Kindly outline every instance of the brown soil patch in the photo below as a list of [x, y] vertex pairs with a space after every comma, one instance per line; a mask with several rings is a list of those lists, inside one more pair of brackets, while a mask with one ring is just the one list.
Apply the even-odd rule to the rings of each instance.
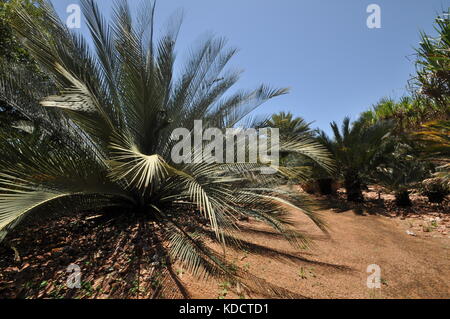
[[[281, 236], [265, 225], [254, 220], [242, 223], [243, 250], [229, 249], [227, 257], [230, 262], [275, 286], [281, 287], [296, 297], [315, 298], [450, 298], [450, 248], [448, 203], [440, 206], [429, 206], [420, 198], [414, 198], [416, 208], [412, 210], [398, 210], [392, 207], [388, 194], [377, 200], [377, 192], [366, 193], [371, 201], [364, 205], [349, 205], [340, 198], [317, 198], [321, 204], [321, 214], [329, 226], [329, 235], [318, 230], [301, 213], [291, 212], [293, 228], [308, 234], [314, 241], [314, 246], [308, 250], [297, 250], [290, 246]], [[143, 240], [137, 234], [138, 224], [125, 224], [119, 233], [113, 222], [106, 218], [92, 218], [92, 214], [85, 214], [77, 219], [67, 218], [52, 224], [48, 228], [33, 226], [20, 236], [15, 235], [12, 241], [19, 254], [19, 261], [10, 247], [0, 247], [0, 298], [151, 298], [158, 289], [159, 278], [165, 273], [160, 270], [161, 262], [153, 255], [159, 244], [150, 238]], [[175, 286], [182, 284], [184, 288], [183, 294], [192, 298], [274, 298], [270, 293], [247, 293], [229, 283], [218, 280], [197, 281], [175, 264], [170, 275]], [[63, 288], [67, 277], [66, 268], [71, 263], [77, 263], [83, 266], [83, 288], [75, 293]], [[381, 267], [382, 289], [368, 289], [366, 284], [368, 275], [366, 267], [374, 263]]]
[[[259, 253], [234, 251], [228, 256], [236, 265], [248, 270], [255, 275], [301, 296], [309, 298], [450, 298], [450, 219], [448, 202], [440, 206], [431, 206], [421, 197], [413, 196], [415, 207], [411, 209], [398, 209], [391, 204], [391, 195], [382, 195], [383, 205], [372, 199], [377, 193], [373, 191], [365, 194], [369, 201], [363, 205], [350, 205], [343, 200], [343, 193], [337, 198], [317, 198], [325, 207], [320, 213], [329, 226], [329, 235], [324, 234], [301, 214], [292, 211], [292, 221], [295, 228], [309, 235], [314, 241], [314, 246], [306, 251], [300, 251], [293, 248], [278, 234], [264, 224], [254, 221], [242, 224], [243, 236], [248, 242], [250, 248], [255, 248]], [[235, 298], [239, 297], [235, 290], [223, 287], [225, 282], [197, 282], [187, 275], [182, 281], [187, 287], [193, 298]], [[367, 289], [368, 266], [373, 264], [380, 265], [382, 287], [378, 289]], [[259, 295], [247, 295], [244, 297], [268, 297]], [[412, 231], [414, 235], [408, 235], [407, 231]]]

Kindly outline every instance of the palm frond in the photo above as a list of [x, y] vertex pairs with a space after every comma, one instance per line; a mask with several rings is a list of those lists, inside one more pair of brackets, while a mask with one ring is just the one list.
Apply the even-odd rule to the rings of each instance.
[[[186, 128], [192, 135], [195, 120], [203, 120], [205, 129], [215, 127], [221, 131], [251, 122], [250, 115], [259, 105], [289, 91], [262, 85], [253, 90], [230, 91], [239, 79], [240, 72], [226, 69], [237, 50], [227, 47], [225, 39], [209, 37], [193, 50], [186, 64], [175, 73], [175, 45], [181, 20], [178, 15], [172, 19], [172, 25], [157, 40], [154, 25], [155, 3], [144, 5], [137, 21], [126, 1], [116, 2], [110, 21], [104, 18], [94, 0], [81, 0], [82, 6], [92, 41], [88, 41], [80, 34], [70, 31], [60, 19], [49, 1], [42, 1], [43, 19], [34, 19], [25, 8], [17, 8], [13, 25], [15, 32], [50, 80], [50, 85], [43, 82], [33, 88], [29, 84], [33, 77], [25, 74], [21, 67], [8, 65], [5, 74], [0, 77], [0, 97], [24, 113], [35, 129], [31, 134], [12, 128], [0, 129], [0, 142], [4, 156], [0, 157], [0, 230], [4, 234], [29, 217], [41, 218], [46, 210], [55, 218], [62, 212], [116, 206], [157, 223], [161, 232], [155, 230], [155, 235], [160, 237], [173, 261], [180, 260], [194, 274], [204, 278], [213, 275], [231, 278], [250, 288], [252, 282], [263, 291], [284, 295], [286, 291], [229, 266], [222, 256], [211, 249], [204, 236], [209, 232], [215, 234], [213, 241], [224, 248], [231, 239], [237, 245], [238, 220], [243, 216], [254, 216], [278, 230], [292, 243], [303, 247], [309, 242], [306, 236], [294, 232], [286, 212], [291, 210], [305, 214], [321, 229], [326, 229], [319, 217], [306, 207], [305, 203], [277, 190], [287, 175], [307, 176], [307, 169], [299, 165], [296, 173], [293, 167], [273, 164], [273, 175], [261, 174], [262, 169], [270, 167], [259, 158], [256, 163], [237, 162], [230, 164], [203, 162], [175, 163], [171, 156], [171, 150], [175, 143], [171, 135], [175, 128]], [[334, 168], [327, 149], [308, 139], [291, 138], [280, 142], [281, 150], [309, 160], [329, 171]], [[245, 154], [256, 151], [253, 146], [245, 146]], [[296, 129], [302, 129], [304, 122], [297, 121]]]

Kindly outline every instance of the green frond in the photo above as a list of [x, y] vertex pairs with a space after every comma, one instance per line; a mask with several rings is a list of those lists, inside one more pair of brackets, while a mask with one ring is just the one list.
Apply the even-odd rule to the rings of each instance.
[[[114, 6], [110, 21], [104, 18], [94, 0], [82, 0], [81, 4], [92, 41], [88, 41], [78, 33], [70, 31], [60, 19], [49, 1], [42, 1], [42, 19], [33, 19], [25, 7], [16, 9], [13, 24], [15, 33], [48, 77], [48, 81], [36, 81], [35, 88], [28, 84], [37, 78], [18, 65], [6, 65], [0, 77], [0, 97], [23, 114], [33, 128], [30, 134], [13, 127], [0, 128], [0, 143], [2, 150], [0, 161], [0, 229], [2, 236], [28, 218], [44, 219], [47, 212], [54, 219], [63, 214], [117, 206], [142, 218], [156, 220], [155, 234], [168, 250], [172, 262], [179, 261], [196, 276], [206, 278], [211, 275], [223, 277], [278, 295], [287, 293], [282, 288], [274, 286], [230, 266], [222, 256], [209, 247], [210, 240], [225, 250], [227, 243], [238, 245], [239, 218], [252, 215], [270, 225], [292, 243], [302, 247], [309, 243], [307, 237], [293, 232], [287, 211], [305, 213], [320, 229], [325, 230], [324, 222], [304, 205], [303, 199], [297, 202], [277, 188], [289, 175], [304, 179], [309, 175], [307, 165], [274, 165], [274, 175], [262, 174], [271, 164], [261, 163], [208, 163], [176, 164], [171, 158], [171, 150], [175, 142], [171, 135], [175, 128], [185, 128], [192, 133], [195, 120], [203, 120], [204, 128], [218, 127], [221, 131], [240, 125], [244, 127], [256, 122], [251, 113], [264, 102], [287, 93], [288, 89], [278, 89], [262, 85], [253, 90], [230, 91], [239, 80], [240, 72], [226, 69], [238, 50], [228, 47], [223, 38], [208, 37], [192, 50], [187, 62], [175, 71], [176, 60], [175, 49], [180, 23], [179, 15], [173, 18], [171, 27], [166, 28], [159, 39], [155, 38], [154, 22], [155, 4], [143, 6], [137, 20], [126, 1], [118, 1]], [[331, 171], [335, 167], [327, 148], [309, 139], [282, 137], [281, 150]], [[299, 133], [307, 129], [308, 123], [291, 118], [293, 130]], [[244, 152], [254, 152], [253, 146], [247, 146]]]
[[310, 138], [305, 138], [292, 137], [280, 140], [280, 152], [294, 153], [305, 157], [311, 159], [322, 167], [327, 171], [331, 173], [335, 170], [335, 164], [328, 150], [321, 144], [315, 141]]

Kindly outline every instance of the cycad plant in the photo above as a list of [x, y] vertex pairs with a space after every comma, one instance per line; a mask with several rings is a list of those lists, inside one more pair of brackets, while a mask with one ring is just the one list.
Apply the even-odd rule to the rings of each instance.
[[450, 121], [433, 121], [435, 122], [430, 122], [423, 125], [420, 131], [413, 133], [413, 138], [422, 145], [421, 153], [424, 158], [435, 163], [437, 167], [436, 177], [440, 179], [450, 187]]
[[346, 117], [343, 122], [340, 130], [336, 122], [330, 123], [334, 134], [332, 139], [324, 132], [320, 133], [318, 139], [333, 155], [337, 165], [338, 173], [343, 179], [348, 201], [360, 202], [364, 200], [362, 192], [363, 186], [367, 184], [372, 170], [377, 166], [377, 162], [392, 129], [392, 122], [386, 121], [380, 121], [370, 126], [364, 125], [360, 122], [351, 123], [350, 118]]
[[[277, 128], [279, 130], [279, 134], [286, 139], [303, 140], [310, 140], [314, 137], [314, 132], [310, 127], [311, 123], [307, 123], [303, 118], [294, 116], [291, 112], [281, 112], [272, 115], [268, 120], [259, 125], [265, 127]], [[312, 172], [315, 161], [295, 153], [288, 151], [289, 150], [280, 152], [280, 161], [281, 165], [288, 167], [291, 173], [292, 178], [291, 178], [290, 182], [296, 183], [300, 180], [301, 181], [309, 177], [308, 175]]]
[[412, 202], [410, 198], [411, 191], [418, 188], [422, 181], [430, 176], [432, 167], [429, 163], [418, 159], [413, 153], [413, 149], [410, 145], [399, 142], [393, 145], [392, 153], [384, 154], [383, 161], [374, 171], [372, 177], [376, 183], [381, 185], [390, 191], [394, 193], [396, 206], [407, 207], [412, 206]]
[[[290, 182], [301, 183], [304, 190], [310, 193], [313, 193], [317, 191], [324, 195], [329, 195], [333, 193], [334, 180], [329, 170], [325, 169], [319, 164], [313, 160], [289, 153], [283, 154], [281, 154], [281, 162], [287, 166], [291, 167], [295, 171], [300, 172], [300, 179], [292, 179]], [[281, 112], [276, 114], [273, 114], [267, 123], [268, 126], [272, 127], [279, 128], [281, 134], [288, 137], [301, 138], [311, 138], [316, 141], [317, 130], [311, 129], [311, 123], [306, 122], [302, 117], [294, 117], [291, 112]], [[305, 172], [305, 168], [311, 168], [307, 171], [308, 175], [302, 175], [301, 173]], [[305, 184], [305, 179], [307, 180]]]
[[[192, 133], [195, 120], [203, 120], [203, 126], [224, 129], [234, 127], [261, 103], [285, 93], [286, 89], [271, 89], [264, 85], [252, 91], [227, 92], [239, 79], [238, 73], [224, 70], [236, 51], [225, 49], [225, 40], [208, 38], [191, 56], [186, 64], [174, 70], [175, 56], [174, 48], [179, 25], [176, 17], [157, 41], [153, 25], [154, 6], [144, 2], [139, 19], [134, 19], [126, 2], [117, 2], [110, 21], [105, 20], [93, 0], [82, 0], [83, 12], [92, 37], [93, 50], [82, 36], [69, 31], [60, 20], [49, 2], [42, 3], [44, 18], [36, 20], [23, 8], [17, 9], [14, 29], [40, 67], [50, 75], [54, 87], [38, 81], [15, 65], [5, 65], [7, 75], [1, 79], [0, 92], [2, 98], [22, 112], [34, 126], [39, 127], [45, 143], [36, 143], [20, 137], [14, 129], [4, 127], [1, 134], [0, 181], [0, 228], [3, 235], [30, 216], [37, 218], [45, 213], [55, 217], [69, 210], [73, 212], [114, 207], [116, 211], [138, 217], [136, 221], [152, 221], [147, 226], [149, 236], [159, 236], [171, 261], [181, 261], [185, 268], [201, 278], [210, 275], [231, 277], [246, 287], [250, 286], [243, 272], [227, 264], [223, 256], [206, 245], [204, 239], [213, 233], [213, 239], [222, 245], [240, 245], [235, 236], [239, 233], [237, 220], [243, 216], [251, 216], [267, 223], [281, 233], [292, 243], [303, 247], [309, 241], [289, 227], [285, 212], [289, 208], [305, 213], [323, 230], [325, 226], [313, 212], [301, 207], [301, 201], [293, 195], [277, 189], [278, 181], [288, 170], [274, 166], [276, 174], [263, 175], [260, 170], [270, 165], [259, 162], [251, 164], [243, 163], [230, 164], [197, 162], [189, 163], [174, 163], [170, 153], [177, 141], [172, 138], [173, 129], [186, 128]], [[327, 169], [331, 169], [332, 163], [325, 149], [310, 140], [290, 138], [281, 141], [279, 150], [293, 152], [312, 159]]]
[[310, 127], [311, 123], [307, 123], [303, 118], [299, 117], [294, 117], [291, 112], [280, 112], [272, 115], [267, 124], [269, 127], [278, 128], [281, 134], [285, 136], [301, 136], [306, 137], [304, 136], [312, 137], [313, 133]]

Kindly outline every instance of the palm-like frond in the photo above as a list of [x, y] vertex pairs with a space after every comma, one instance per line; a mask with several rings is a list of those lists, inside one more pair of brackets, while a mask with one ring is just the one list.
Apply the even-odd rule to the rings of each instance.
[[421, 40], [419, 48], [416, 50], [418, 59], [416, 63], [417, 65], [417, 75], [415, 79], [419, 87], [419, 93], [431, 99], [440, 105], [443, 113], [448, 118], [449, 114], [450, 76], [450, 8], [447, 8], [443, 13], [436, 18], [435, 23], [435, 29], [437, 36], [433, 37], [421, 31]]
[[294, 118], [292, 113], [281, 112], [273, 115], [267, 122], [267, 126], [277, 128], [280, 130], [280, 134], [286, 136], [296, 136], [311, 137], [312, 131], [310, 127], [311, 123], [307, 123], [303, 118], [298, 117]]
[[430, 171], [430, 166], [420, 161], [412, 155], [408, 155], [406, 151], [401, 149], [406, 147], [399, 146], [396, 151], [386, 156], [385, 157], [385, 163], [378, 166], [372, 176], [376, 181], [379, 184], [383, 186], [390, 191], [395, 192], [407, 191], [416, 187], [420, 182], [429, 177]]
[[[302, 246], [307, 242], [306, 237], [294, 233], [284, 215], [287, 208], [305, 213], [323, 230], [324, 225], [311, 210], [302, 209], [302, 202], [294, 202], [292, 195], [277, 193], [277, 187], [289, 170], [282, 166], [273, 167], [275, 175], [263, 175], [260, 170], [271, 165], [263, 163], [175, 163], [171, 157], [171, 149], [176, 142], [171, 134], [174, 129], [183, 127], [192, 132], [195, 120], [203, 119], [205, 128], [214, 127], [224, 130], [240, 123], [259, 105], [270, 99], [286, 93], [287, 89], [274, 89], [262, 84], [258, 89], [228, 94], [228, 90], [239, 80], [239, 73], [226, 71], [226, 66], [237, 50], [226, 49], [225, 40], [209, 38], [191, 56], [178, 79], [174, 77], [175, 43], [178, 34], [179, 18], [174, 18], [175, 23], [157, 42], [153, 23], [154, 5], [147, 6], [140, 20], [136, 22], [126, 2], [117, 2], [111, 21], [104, 20], [94, 0], [82, 0], [82, 6], [93, 42], [94, 50], [89, 47], [86, 40], [68, 30], [60, 20], [49, 2], [42, 3], [43, 19], [33, 19], [24, 8], [17, 10], [14, 28], [38, 63], [51, 76], [50, 90], [36, 92], [26, 86], [27, 76], [16, 79], [13, 73], [18, 67], [11, 67], [10, 75], [0, 79], [0, 95], [24, 113], [36, 128], [34, 142], [10, 129], [1, 130], [0, 138], [4, 157], [0, 159], [0, 228], [7, 231], [17, 224], [25, 214], [38, 216], [47, 204], [58, 206], [65, 197], [72, 199], [73, 210], [115, 206], [126, 207], [155, 221], [164, 231], [172, 258], [182, 261], [195, 274], [202, 276], [209, 274], [231, 276], [243, 280], [241, 275], [231, 272], [220, 254], [214, 252], [203, 243], [203, 237], [190, 234], [186, 229], [186, 221], [204, 218], [208, 224], [190, 223], [202, 234], [206, 228], [215, 234], [214, 239], [224, 246], [238, 228], [237, 221], [242, 216], [256, 216], [284, 234], [293, 242], [299, 239]], [[281, 142], [281, 150], [315, 161], [326, 170], [331, 170], [333, 165], [325, 148], [306, 139], [290, 139]]]
[[423, 157], [437, 164], [437, 171], [436, 175], [444, 180], [448, 184], [450, 184], [450, 121], [436, 121], [425, 124], [421, 130], [413, 134], [413, 137], [423, 145], [422, 152]]
[[336, 162], [338, 176], [343, 178], [348, 200], [353, 201], [363, 201], [362, 191], [363, 177], [370, 178], [372, 172], [376, 168], [390, 141], [390, 136], [393, 126], [392, 121], [379, 121], [372, 125], [368, 126], [366, 122], [359, 121], [351, 123], [350, 118], [346, 117], [343, 121], [341, 130], [336, 122], [331, 123], [331, 127], [334, 135], [332, 139], [323, 132], [319, 134], [318, 139], [333, 155]]
[[380, 121], [368, 127], [364, 126], [359, 122], [351, 123], [349, 118], [345, 118], [343, 122], [341, 130], [339, 130], [338, 125], [334, 121], [331, 125], [334, 135], [334, 141], [323, 135], [322, 140], [325, 144], [332, 152], [338, 164], [342, 170], [354, 169], [362, 172], [369, 169], [376, 154], [380, 149], [382, 144], [387, 140], [392, 128], [392, 122], [386, 121]]

